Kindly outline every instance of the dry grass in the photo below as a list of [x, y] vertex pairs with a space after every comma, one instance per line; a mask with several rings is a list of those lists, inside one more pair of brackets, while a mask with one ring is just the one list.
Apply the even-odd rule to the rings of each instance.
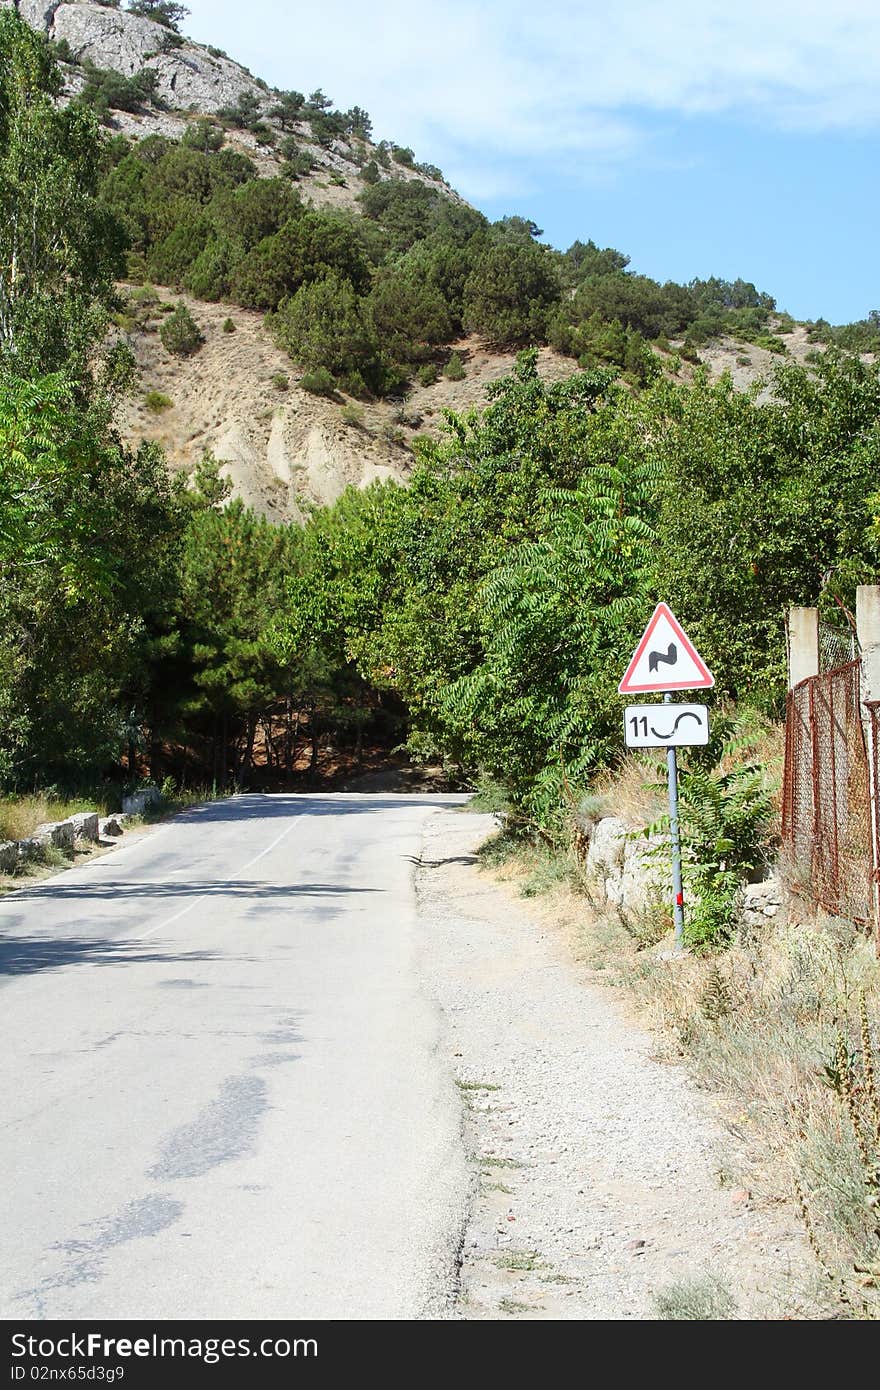
[[687, 1064], [701, 1084], [719, 1097], [721, 1117], [734, 1140], [735, 1166], [728, 1179], [752, 1191], [758, 1200], [799, 1204], [798, 1187], [805, 1193], [819, 1250], [837, 1280], [850, 1285], [854, 1269], [880, 1259], [870, 1184], [846, 1108], [828, 1081], [826, 1067], [832, 1064], [840, 1032], [854, 1055], [861, 1055], [858, 998], [863, 994], [875, 1042], [880, 1032], [880, 968], [872, 942], [850, 924], [826, 917], [792, 917], [790, 924], [769, 924], [760, 936], [752, 931], [721, 956], [672, 958], [661, 948], [639, 951], [631, 937], [614, 919], [585, 912], [582, 903], [556, 901], [574, 929], [576, 947], [584, 960], [625, 989], [654, 1030], [661, 1055]]
[[[758, 1202], [786, 1203], [797, 1220], [803, 1192], [811, 1242], [827, 1275], [819, 1317], [880, 1316], [880, 1100], [876, 1099], [876, 1073], [880, 1073], [880, 965], [873, 941], [852, 923], [813, 912], [794, 894], [779, 917], [739, 931], [727, 951], [672, 957], [666, 921], [645, 921], [637, 933], [594, 896], [576, 852], [557, 854], [542, 846], [513, 848], [501, 836], [483, 860], [527, 896], [542, 896], [542, 913], [568, 934], [575, 955], [624, 994], [655, 1034], [659, 1054], [688, 1066], [700, 1085], [713, 1093], [732, 1140], [726, 1180], [749, 1190]], [[656, 757], [630, 756], [599, 780], [581, 812], [586, 820], [614, 814], [635, 825], [650, 824], [664, 812], [665, 792]], [[784, 729], [749, 711], [736, 719], [718, 770], [722, 775], [744, 765], [762, 766], [768, 788], [779, 788], [784, 754]], [[671, 1292], [665, 1317], [714, 1317], [718, 1313], [682, 1313], [676, 1307], [713, 1303], [708, 1285]], [[850, 1093], [835, 1082], [842, 1054], [852, 1058]], [[823, 1280], [816, 1272], [807, 1301], [813, 1306]], [[798, 882], [793, 865], [779, 867], [787, 882]], [[864, 1118], [856, 1124], [853, 1092]]]
[[[664, 755], [660, 752], [628, 754], [617, 764], [597, 776], [587, 799], [592, 817], [615, 815], [635, 826], [648, 826], [667, 813], [666, 773]], [[736, 721], [728, 749], [718, 764], [718, 771], [725, 775], [746, 763], [760, 765], [764, 770], [767, 785], [775, 789], [781, 789], [784, 755], [784, 726], [765, 718], [751, 709], [737, 713], [733, 708], [718, 707], [713, 713], [713, 720]], [[686, 761], [686, 751], [681, 756]]]
[[0, 797], [0, 841], [24, 839], [31, 835], [40, 824], [63, 820], [80, 811], [98, 810], [105, 815], [106, 807], [97, 801], [89, 799], [67, 799], [42, 793], [28, 795]]
[[597, 814], [617, 816], [634, 825], [649, 825], [661, 817], [666, 810], [665, 765], [661, 763], [661, 755], [634, 754], [624, 758], [618, 766], [603, 773], [596, 779], [593, 789]]
[[727, 1285], [710, 1272], [699, 1278], [681, 1281], [667, 1286], [656, 1294], [654, 1298], [657, 1316], [661, 1320], [732, 1320], [736, 1314], [736, 1301]]
[[[799, 1221], [799, 1189], [804, 1195], [812, 1243], [831, 1279], [810, 1276], [809, 1305], [830, 1317], [877, 1316], [880, 1311], [880, 1118], [869, 1114], [858, 1137], [844, 1097], [832, 1082], [842, 1036], [865, 1095], [871, 1087], [863, 1062], [868, 1036], [880, 1072], [880, 966], [873, 942], [854, 924], [813, 912], [795, 895], [779, 918], [740, 931], [729, 949], [714, 954], [670, 957], [669, 938], [637, 940], [614, 912], [595, 902], [569, 854], [555, 856], [543, 847], [522, 847], [513, 855], [502, 839], [484, 861], [523, 894], [542, 898], [541, 913], [568, 933], [575, 955], [627, 997], [654, 1033], [660, 1055], [688, 1066], [700, 1085], [713, 1093], [732, 1141], [726, 1180], [751, 1192], [757, 1202], [786, 1204]], [[631, 758], [599, 785], [596, 815], [616, 813], [635, 823], [651, 819], [653, 792], [648, 761]], [[766, 726], [750, 731], [737, 756], [768, 765], [768, 779], [778, 773], [782, 754], [780, 730]], [[861, 998], [867, 1014], [867, 1031], [859, 1020]], [[686, 1316], [671, 1307], [662, 1317]]]

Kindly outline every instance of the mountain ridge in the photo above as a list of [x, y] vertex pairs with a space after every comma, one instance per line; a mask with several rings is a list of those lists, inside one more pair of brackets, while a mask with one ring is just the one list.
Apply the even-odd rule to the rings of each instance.
[[[261, 314], [220, 290], [210, 303], [199, 299], [183, 275], [154, 270], [151, 278], [169, 286], [167, 294], [188, 305], [205, 342], [195, 355], [181, 360], [164, 347], [158, 328], [173, 302], [147, 285], [122, 287], [124, 303], [117, 325], [139, 364], [140, 389], [122, 412], [121, 425], [132, 443], [146, 438], [163, 444], [171, 467], [191, 471], [204, 448], [217, 454], [241, 499], [274, 519], [300, 519], [311, 504], [332, 502], [344, 486], [386, 477], [405, 479], [412, 465], [411, 441], [420, 433], [438, 433], [445, 409], [466, 410], [483, 403], [488, 382], [511, 368], [516, 349], [496, 347], [456, 325], [447, 338], [427, 338], [427, 354], [409, 359], [410, 384], [385, 399], [356, 400], [346, 388], [318, 396], [299, 385], [304, 373], [272, 337]], [[115, 72], [129, 83], [151, 73], [142, 93], [120, 110], [109, 94], [102, 118], [116, 135], [137, 143], [157, 135], [163, 142], [186, 142], [207, 124], [225, 149], [246, 157], [255, 176], [295, 188], [305, 207], [366, 215], [371, 183], [383, 194], [415, 185], [476, 216], [433, 166], [416, 164], [411, 151], [372, 139], [367, 112], [325, 113], [331, 103], [319, 89], [309, 98], [273, 89], [214, 46], [193, 43], [167, 24], [94, 0], [0, 0], [50, 40], [61, 63], [68, 100]], [[586, 355], [627, 370], [673, 370], [686, 381], [697, 358], [692, 347], [674, 369], [676, 337], [627, 319], [627, 295], [588, 320], [563, 328], [551, 348], [537, 330], [539, 370], [551, 381], [571, 374]], [[802, 361], [811, 349], [806, 332], [781, 316], [753, 329], [749, 344], [718, 336], [700, 354], [713, 376], [726, 369], [743, 390], [783, 352]], [[623, 291], [689, 291], [683, 286], [661, 286], [626, 272], [627, 256], [578, 242], [564, 255], [543, 247], [543, 257], [565, 261], [569, 300], [575, 300], [586, 255], [604, 285], [619, 282]], [[524, 245], [538, 251], [542, 232], [522, 218], [509, 218], [503, 233], [505, 252], [515, 258]], [[455, 382], [440, 374], [439, 365], [451, 353], [463, 372]], [[754, 300], [727, 299], [726, 303], [775, 302], [739, 280], [726, 291], [751, 290]], [[421, 381], [418, 363], [432, 364], [433, 381]], [[642, 318], [659, 313], [655, 304], [635, 305]], [[228, 112], [236, 106], [247, 114], [231, 121]]]
[[[280, 93], [220, 49], [198, 43], [149, 18], [91, 0], [61, 0], [58, 4], [39, 0], [0, 0], [0, 8], [11, 8], [55, 45], [64, 71], [66, 97], [76, 97], [85, 87], [84, 64], [132, 78], [147, 67], [157, 74], [157, 107], [145, 103], [140, 111], [112, 110], [111, 129], [139, 140], [157, 134], [180, 140], [195, 116], [214, 116], [246, 95], [258, 104], [259, 119], [278, 133], [284, 127], [268, 113]], [[357, 151], [346, 140], [334, 139], [325, 148], [311, 139], [307, 119], [291, 126], [317, 168], [300, 176], [299, 183], [305, 200], [316, 206], [355, 208], [353, 196], [344, 196], [339, 186], [322, 187], [323, 176], [355, 177], [363, 161], [397, 147], [388, 142], [359, 141]], [[377, 161], [377, 179], [393, 178], [424, 183], [456, 202], [466, 202], [443, 178], [430, 177], [423, 169], [394, 160], [390, 170]], [[233, 143], [245, 151], [264, 176], [277, 171], [279, 161], [270, 147], [248, 130], [238, 130]]]

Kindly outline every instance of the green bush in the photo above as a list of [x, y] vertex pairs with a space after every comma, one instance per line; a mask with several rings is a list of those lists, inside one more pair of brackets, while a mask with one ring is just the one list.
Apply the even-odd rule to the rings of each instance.
[[[624, 328], [637, 332], [649, 340], [661, 334], [675, 336], [684, 330], [696, 316], [693, 300], [686, 288], [672, 283], [661, 285], [648, 277], [619, 272], [592, 274], [579, 283], [572, 299], [565, 303], [565, 311], [572, 323], [577, 326], [597, 315], [600, 321], [617, 322]], [[719, 332], [725, 317], [724, 311], [719, 311]]]
[[151, 248], [148, 258], [148, 267], [151, 278], [160, 283], [178, 287], [182, 285], [187, 274], [212, 239], [213, 229], [210, 219], [200, 210], [194, 209], [183, 214], [169, 234]]
[[351, 282], [331, 271], [324, 278], [303, 286], [291, 297], [285, 300], [270, 321], [276, 341], [299, 363], [309, 369], [324, 368], [353, 394], [364, 394], [364, 388], [380, 394], [385, 388], [385, 371], [368, 306], [359, 299]]
[[718, 769], [692, 768], [681, 775], [681, 818], [685, 889], [693, 900], [686, 919], [685, 938], [691, 949], [704, 951], [728, 945], [734, 924], [734, 908], [740, 884], [761, 865], [773, 806], [771, 789], [767, 786], [764, 769], [757, 766], [744, 766], [725, 774]]
[[129, 13], [147, 18], [172, 30], [176, 31], [180, 23], [191, 12], [183, 5], [178, 3], [174, 0], [129, 0], [128, 9]]
[[303, 389], [313, 394], [334, 398], [337, 394], [337, 382], [330, 372], [321, 366], [307, 373], [302, 377], [300, 384]]
[[240, 245], [230, 239], [220, 239], [215, 237], [207, 245], [183, 276], [183, 284], [188, 292], [198, 298], [210, 301], [217, 301], [230, 297], [232, 280], [237, 266], [243, 258], [244, 253]]
[[182, 36], [175, 32], [169, 30], [160, 37], [157, 48], [145, 55], [145, 60], [149, 61], [153, 57], [172, 52], [184, 46], [184, 40]]
[[154, 413], [160, 413], [170, 408], [173, 404], [172, 399], [166, 394], [157, 390], [150, 390], [144, 394], [144, 404], [145, 408]]
[[278, 372], [272, 375], [271, 382], [274, 388], [279, 391], [288, 391], [290, 382], [289, 376], [282, 372]]
[[560, 282], [549, 252], [534, 243], [524, 244], [505, 242], [492, 247], [481, 256], [466, 284], [464, 294], [463, 318], [466, 329], [501, 347], [524, 345], [545, 340], [551, 307], [559, 301], [561, 292]]
[[880, 353], [880, 310], [875, 309], [868, 314], [866, 319], [843, 325], [833, 327], [827, 320], [818, 320], [810, 327], [809, 340], [834, 345], [846, 351], [861, 353]]
[[75, 55], [67, 39], [63, 38], [52, 42], [52, 46], [54, 54], [58, 61], [72, 66], [78, 65]]
[[416, 377], [420, 385], [424, 387], [429, 387], [437, 382], [439, 375], [438, 366], [433, 362], [429, 362], [422, 365], [416, 373]]
[[364, 428], [364, 413], [362, 408], [351, 403], [348, 403], [341, 408], [340, 417], [343, 423], [349, 426], [360, 429]]
[[278, 94], [278, 99], [276, 103], [270, 110], [269, 114], [272, 119], [278, 120], [285, 129], [303, 119], [304, 95], [297, 91], [285, 91]]
[[224, 321], [222, 327], [223, 334], [231, 334], [236, 332], [236, 326], [231, 317], [227, 317]]
[[183, 301], [179, 301], [176, 307], [160, 328], [160, 339], [167, 350], [177, 356], [189, 356], [198, 351], [204, 342], [204, 337], [191, 313]]
[[307, 152], [301, 152], [287, 157], [282, 169], [283, 175], [296, 182], [301, 178], [305, 177], [317, 167], [317, 160]]
[[119, 110], [127, 112], [138, 112], [146, 105], [161, 107], [162, 103], [158, 95], [159, 73], [154, 69], [146, 67], [128, 79], [114, 70], [103, 70], [87, 62], [83, 64], [86, 77], [85, 84], [77, 99], [95, 111], [101, 119], [106, 121], [110, 110]]
[[217, 152], [224, 146], [225, 136], [222, 128], [209, 118], [203, 117], [187, 127], [182, 137], [181, 143], [186, 147], [197, 150], [205, 154]]
[[350, 219], [343, 214], [308, 210], [290, 217], [276, 234], [265, 236], [240, 262], [232, 279], [231, 292], [238, 303], [247, 308], [273, 310], [307, 283], [320, 280], [331, 272], [358, 291], [369, 285], [370, 271], [359, 236]]
[[454, 323], [448, 307], [439, 289], [418, 275], [394, 267], [378, 271], [369, 299], [370, 312], [378, 335], [386, 351], [397, 362], [420, 362], [433, 356], [438, 346], [453, 337]]
[[444, 377], [451, 381], [460, 381], [465, 379], [466, 373], [462, 358], [458, 352], [453, 351], [443, 370]]
[[147, 275], [146, 259], [142, 252], [128, 251], [126, 255], [125, 278], [135, 284], [142, 284]]
[[763, 349], [777, 355], [787, 355], [789, 349], [783, 339], [775, 335], [769, 334], [758, 334], [751, 340], [755, 346]]
[[234, 128], [250, 130], [252, 126], [260, 121], [261, 109], [260, 101], [250, 89], [243, 89], [234, 103], [228, 106], [220, 108], [217, 113], [218, 119]]

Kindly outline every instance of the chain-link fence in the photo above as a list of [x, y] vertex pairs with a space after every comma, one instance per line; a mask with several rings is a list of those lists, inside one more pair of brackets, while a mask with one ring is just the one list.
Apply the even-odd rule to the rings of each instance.
[[856, 636], [852, 629], [836, 626], [826, 621], [819, 621], [818, 627], [819, 669], [820, 673], [828, 673], [857, 659], [859, 654]]
[[801, 683], [788, 694], [785, 773], [783, 792], [783, 838], [793, 884], [830, 912], [863, 923], [874, 922], [874, 881], [871, 788], [866, 727], [877, 712], [863, 709], [860, 695], [861, 661], [853, 660]]

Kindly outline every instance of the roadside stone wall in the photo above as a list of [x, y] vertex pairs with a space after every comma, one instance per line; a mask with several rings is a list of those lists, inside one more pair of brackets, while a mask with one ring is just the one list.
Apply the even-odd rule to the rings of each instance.
[[102, 819], [97, 811], [88, 811], [75, 814], [63, 821], [45, 823], [37, 827], [33, 835], [20, 840], [0, 842], [0, 874], [15, 874], [25, 863], [38, 861], [43, 857], [47, 848], [54, 847], [72, 855], [76, 843], [108, 843], [123, 832], [131, 816], [119, 813]]
[[[610, 816], [599, 819], [583, 831], [587, 839], [586, 860], [587, 876], [600, 903], [631, 917], [637, 917], [651, 911], [653, 907], [668, 904], [670, 892], [670, 861], [665, 839], [661, 836], [645, 836], [643, 831], [619, 817]], [[742, 885], [736, 916], [741, 926], [748, 928], [763, 926], [784, 911], [785, 895], [781, 878], [772, 870], [763, 881]]]
[[595, 888], [600, 902], [632, 915], [645, 913], [662, 900], [668, 869], [662, 854], [662, 842], [659, 837], [645, 837], [643, 833], [619, 817], [609, 816], [595, 822], [589, 832], [586, 856], [587, 875]]

